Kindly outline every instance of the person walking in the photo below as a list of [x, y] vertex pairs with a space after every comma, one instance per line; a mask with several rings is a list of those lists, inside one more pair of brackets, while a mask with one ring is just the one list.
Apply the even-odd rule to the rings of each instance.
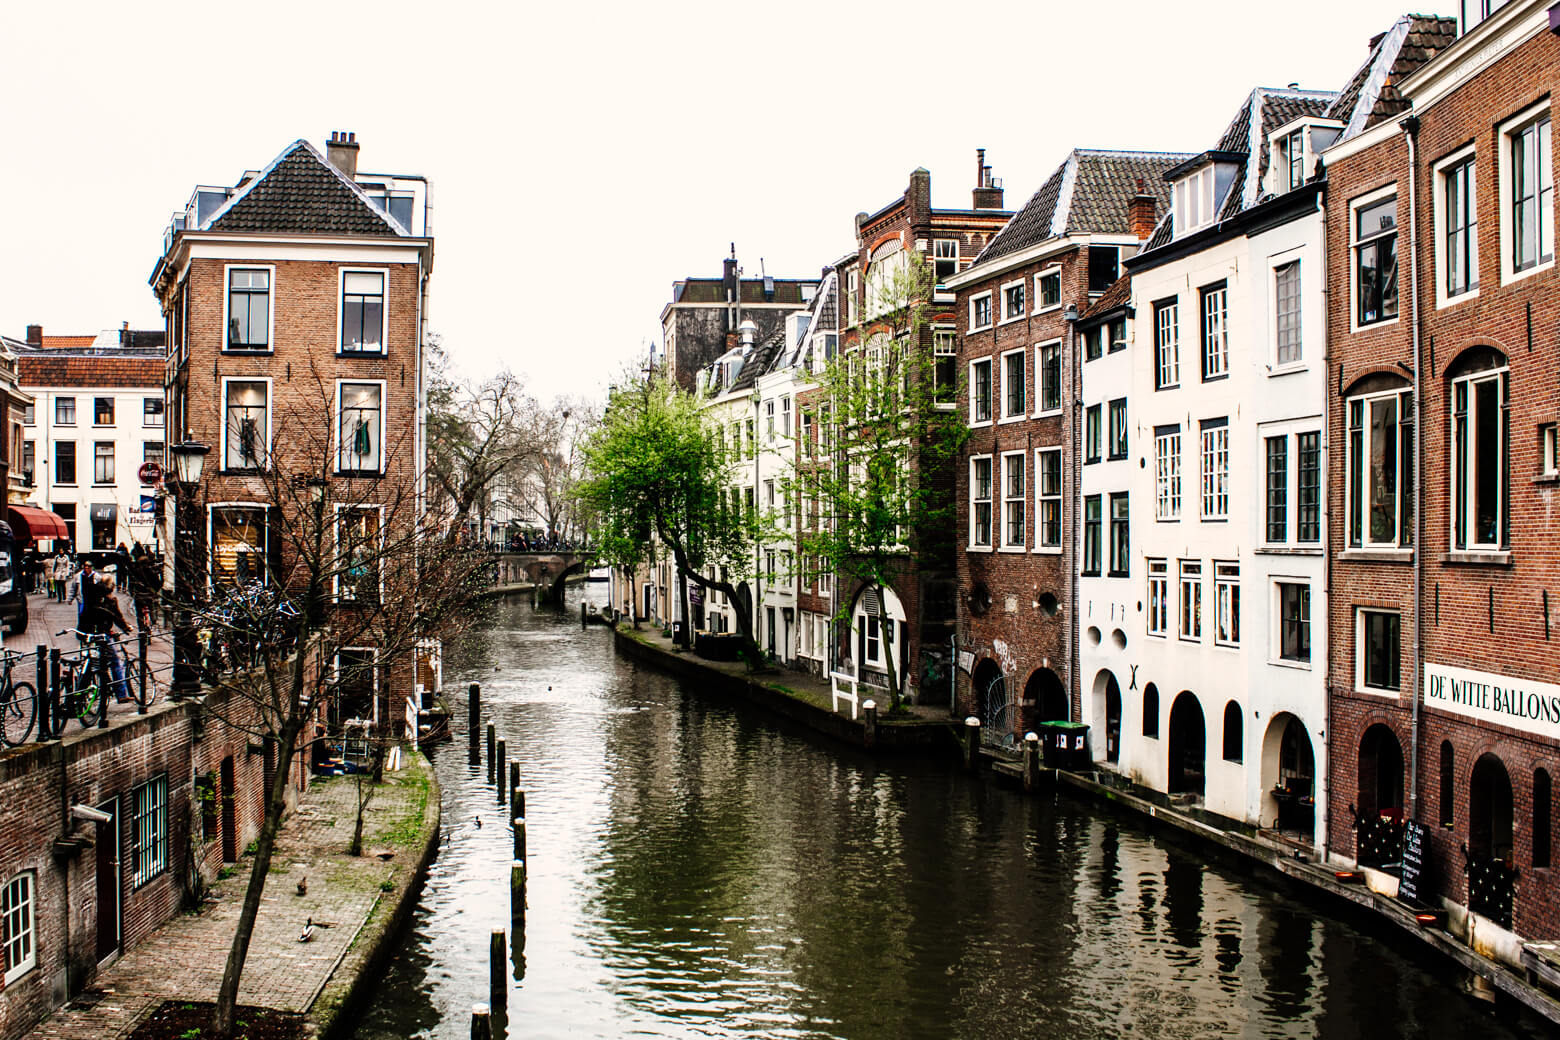
[[53, 566], [51, 588], [53, 598], [62, 603], [66, 601], [67, 587], [71, 571], [71, 561], [64, 549], [60, 547], [53, 559]]
[[109, 637], [104, 640], [103, 652], [108, 671], [110, 687], [114, 693], [116, 701], [121, 703], [130, 699], [125, 679], [124, 661], [119, 646], [110, 640], [116, 627], [127, 637], [130, 633], [130, 627], [121, 610], [114, 589], [116, 579], [106, 574], [100, 574], [84, 582], [84, 587], [97, 586], [97, 591], [91, 605], [84, 610], [81, 629], [90, 635]]

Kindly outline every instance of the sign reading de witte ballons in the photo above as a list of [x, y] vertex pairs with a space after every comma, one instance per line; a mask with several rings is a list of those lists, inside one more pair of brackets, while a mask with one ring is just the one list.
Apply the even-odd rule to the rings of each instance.
[[1417, 905], [1422, 903], [1421, 886], [1426, 868], [1426, 862], [1430, 851], [1427, 830], [1421, 823], [1412, 820], [1405, 823], [1400, 869], [1400, 882], [1398, 896], [1400, 900]]
[[1560, 685], [1504, 676], [1467, 669], [1453, 668], [1426, 662], [1424, 698], [1427, 706], [1459, 714], [1484, 722], [1505, 726], [1550, 739], [1560, 739]]

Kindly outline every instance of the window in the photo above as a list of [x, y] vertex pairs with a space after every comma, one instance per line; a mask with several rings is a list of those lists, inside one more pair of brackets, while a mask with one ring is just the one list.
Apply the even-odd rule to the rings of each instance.
[[1204, 381], [1223, 378], [1229, 375], [1228, 348], [1228, 311], [1226, 283], [1220, 283], [1201, 289], [1202, 377]]
[[1444, 296], [1449, 298], [1461, 295], [1478, 287], [1478, 260], [1474, 156], [1467, 156], [1441, 171], [1444, 257], [1442, 261]]
[[1107, 246], [1091, 245], [1088, 250], [1088, 291], [1092, 294], [1103, 294], [1119, 278], [1119, 248], [1115, 246]]
[[1214, 562], [1215, 590], [1215, 625], [1214, 640], [1216, 644], [1226, 646], [1238, 646], [1240, 642], [1240, 567], [1238, 562]]
[[268, 572], [266, 562], [268, 532], [264, 507], [251, 506], [212, 506], [211, 511], [211, 560], [213, 581], [219, 586], [242, 585], [254, 580], [263, 580]]
[[55, 420], [55, 425], [74, 425], [76, 421], [76, 403], [74, 397], [57, 397], [55, 404], [56, 413]]
[[1108, 334], [1104, 325], [1081, 333], [1084, 344], [1086, 361], [1098, 360], [1105, 352], [1105, 342]]
[[94, 425], [101, 426], [113, 426], [115, 421], [115, 403], [113, 397], [96, 397], [94, 401]]
[[1084, 497], [1084, 521], [1082, 574], [1086, 576], [1097, 576], [1101, 573], [1102, 527], [1102, 497], [1098, 495]]
[[1154, 304], [1156, 365], [1156, 389], [1164, 389], [1179, 386], [1178, 323], [1178, 303], [1174, 298]]
[[155, 462], [160, 466], [164, 464], [165, 454], [165, 443], [161, 441], [145, 441], [143, 445], [143, 462]]
[[1003, 400], [1003, 419], [1023, 418], [1026, 410], [1026, 388], [1025, 351], [1019, 350], [1006, 353], [1002, 356]]
[[1112, 353], [1121, 351], [1126, 349], [1126, 326], [1125, 319], [1117, 319], [1110, 322], [1108, 328], [1109, 342], [1108, 351]]
[[1266, 437], [1266, 513], [1265, 540], [1270, 543], [1284, 543], [1288, 536], [1288, 436]]
[[1443, 741], [1439, 750], [1439, 822], [1442, 827], [1449, 828], [1454, 826], [1455, 757], [1453, 747], [1449, 741]]
[[342, 274], [341, 319], [341, 347], [342, 352], [382, 353], [384, 348], [385, 290], [385, 273], [381, 271], [356, 271], [344, 270]]
[[1062, 482], [1061, 478], [1062, 450], [1058, 449], [1041, 449], [1036, 452], [1037, 513], [1036, 524], [1036, 551], [1046, 549], [1060, 550], [1062, 544], [1061, 515]]
[[1239, 763], [1243, 761], [1243, 717], [1239, 704], [1232, 700], [1227, 703], [1223, 714], [1222, 756], [1224, 760]]
[[1110, 576], [1125, 577], [1130, 574], [1130, 540], [1129, 497], [1127, 492], [1110, 494]]
[[992, 323], [992, 294], [988, 292], [972, 297], [970, 301], [969, 330], [974, 331], [989, 327]]
[[791, 437], [792, 423], [792, 398], [788, 396], [781, 397], [781, 435], [786, 438]]
[[859, 314], [859, 270], [852, 269], [847, 272], [847, 289], [846, 293], [847, 315], [847, 325], [853, 325], [857, 323]]
[[36, 424], [36, 402], [24, 405], [23, 418], [23, 423], [30, 426]]
[[1301, 269], [1299, 259], [1274, 268], [1276, 350], [1275, 359], [1278, 366], [1300, 363], [1303, 358], [1301, 302]]
[[1279, 624], [1278, 655], [1281, 660], [1309, 663], [1311, 659], [1311, 607], [1310, 586], [1304, 583], [1278, 582], [1277, 589]]
[[134, 789], [132, 793], [131, 850], [133, 884], [138, 888], [167, 870], [168, 856], [167, 780], [165, 773]]
[[1396, 389], [1349, 398], [1346, 407], [1348, 422], [1348, 469], [1347, 502], [1350, 529], [1349, 544], [1354, 547], [1408, 547], [1412, 545], [1413, 408], [1411, 391]]
[[971, 502], [970, 527], [970, 546], [980, 548], [992, 547], [992, 459], [988, 456], [971, 458], [970, 490]]
[[1001, 291], [1003, 308], [1003, 320], [1011, 320], [1023, 316], [1025, 312], [1025, 284], [1020, 281], [1003, 286]]
[[971, 413], [971, 424], [988, 423], [992, 420], [992, 361], [988, 358], [970, 363], [970, 401]]
[[1037, 310], [1043, 311], [1061, 306], [1061, 272], [1059, 268], [1054, 268], [1042, 272], [1036, 276], [1036, 286]]
[[1003, 465], [1004, 547], [1022, 549], [1025, 543], [1025, 508], [1027, 495], [1024, 452], [1003, 454], [1002, 461]]
[[774, 441], [776, 430], [776, 403], [773, 399], [765, 402], [765, 418], [766, 440], [770, 442]]
[[1546, 110], [1542, 115], [1507, 133], [1510, 191], [1510, 262], [1513, 273], [1533, 269], [1554, 259], [1554, 185], [1552, 159], [1550, 118]]
[[375, 507], [337, 507], [337, 573], [334, 578], [335, 593], [339, 600], [378, 603], [381, 591], [381, 563], [382, 537], [379, 508]]
[[35, 440], [23, 440], [21, 469], [30, 481], [36, 473], [36, 453]]
[[957, 273], [959, 264], [960, 244], [957, 239], [938, 239], [933, 242], [934, 256], [934, 271], [935, 283], [939, 288]]
[[1281, 151], [1284, 164], [1284, 180], [1282, 184], [1282, 191], [1290, 191], [1302, 186], [1306, 178], [1304, 166], [1304, 129], [1298, 129], [1284, 136], [1281, 145]]
[[1396, 247], [1396, 195], [1390, 195], [1357, 204], [1354, 208], [1354, 244], [1355, 264], [1356, 324], [1360, 326], [1397, 318], [1398, 303]]
[[1109, 402], [1109, 458], [1113, 460], [1126, 459], [1128, 451], [1127, 401], [1123, 398]]
[[1096, 404], [1087, 407], [1085, 413], [1085, 463], [1095, 463], [1101, 461], [1102, 455], [1102, 405]]
[[345, 473], [364, 473], [377, 474], [382, 471], [384, 423], [383, 404], [384, 385], [379, 383], [341, 382], [339, 386], [340, 434], [338, 462], [338, 471]]
[[25, 871], [11, 878], [0, 890], [0, 947], [3, 951], [0, 966], [3, 971], [3, 984], [8, 986], [37, 965], [34, 902], [35, 874], [31, 871]]
[[1199, 561], [1183, 561], [1179, 563], [1180, 576], [1180, 615], [1179, 634], [1182, 639], [1197, 641], [1201, 639], [1201, 608], [1202, 590], [1201, 581], [1202, 567]]
[[55, 464], [54, 483], [58, 485], [76, 485], [76, 443], [68, 441], [55, 442], [54, 460]]
[[1226, 418], [1201, 421], [1201, 478], [1202, 498], [1201, 517], [1205, 520], [1225, 520], [1228, 516], [1229, 432]]
[[1061, 341], [1037, 347], [1036, 359], [1038, 390], [1039, 397], [1038, 406], [1041, 413], [1059, 411], [1061, 407]]
[[270, 350], [270, 271], [266, 269], [228, 268], [228, 323], [227, 350]]
[[1265, 438], [1265, 507], [1263, 532], [1265, 544], [1276, 545], [1289, 543], [1292, 530], [1296, 543], [1320, 543], [1320, 464], [1319, 431], [1304, 431], [1291, 434], [1272, 435]]
[[1298, 460], [1297, 485], [1298, 485], [1296, 531], [1299, 543], [1320, 543], [1320, 434], [1316, 431], [1297, 433], [1295, 437]]
[[1146, 561], [1148, 576], [1148, 604], [1147, 631], [1149, 635], [1164, 637], [1168, 632], [1168, 561], [1164, 559], [1151, 559]]
[[143, 426], [163, 428], [165, 424], [165, 400], [160, 397], [149, 397], [143, 399]]
[[1154, 683], [1149, 683], [1144, 687], [1142, 730], [1143, 736], [1157, 738], [1159, 734], [1159, 699], [1157, 687]]
[[1560, 434], [1560, 430], [1556, 424], [1551, 423], [1540, 427], [1540, 476], [1553, 477], [1560, 475]]
[[1156, 520], [1165, 521], [1179, 520], [1181, 507], [1181, 436], [1179, 426], [1155, 427]]
[[1213, 165], [1205, 165], [1198, 171], [1173, 183], [1172, 203], [1174, 236], [1179, 237], [1212, 222], [1215, 216], [1214, 203], [1215, 171]]
[[1358, 635], [1361, 681], [1366, 689], [1396, 691], [1401, 688], [1400, 667], [1400, 614], [1362, 609], [1359, 613], [1359, 631]]
[[933, 334], [933, 370], [935, 401], [939, 406], [952, 407], [956, 394], [957, 344], [954, 331], [948, 330], [936, 330]]
[[1551, 864], [1552, 834], [1552, 783], [1550, 773], [1541, 767], [1534, 772], [1533, 786], [1532, 867], [1537, 868], [1548, 868]]
[[227, 470], [256, 470], [262, 468], [269, 456], [269, 420], [268, 407], [269, 383], [264, 381], [229, 380], [225, 382], [225, 400], [226, 416], [224, 426], [223, 468]]
[[1509, 428], [1508, 373], [1504, 370], [1482, 371], [1453, 381], [1452, 476], [1452, 518], [1455, 549], [1498, 549], [1507, 543], [1508, 484], [1509, 478], [1508, 432]]
[[94, 468], [93, 483], [98, 485], [111, 484], [115, 481], [115, 464], [114, 444], [110, 442], [94, 442]]

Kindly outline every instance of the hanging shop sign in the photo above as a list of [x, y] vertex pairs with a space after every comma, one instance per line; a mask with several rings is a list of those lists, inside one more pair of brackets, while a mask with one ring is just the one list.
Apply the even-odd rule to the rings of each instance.
[[1509, 727], [1552, 740], [1560, 740], [1560, 685], [1447, 666], [1426, 662], [1424, 698], [1427, 706], [1461, 715], [1481, 722]]

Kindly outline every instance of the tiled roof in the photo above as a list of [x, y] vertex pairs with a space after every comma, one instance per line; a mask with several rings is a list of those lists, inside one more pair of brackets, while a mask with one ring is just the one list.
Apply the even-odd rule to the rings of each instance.
[[324, 158], [307, 141], [299, 140], [290, 145], [257, 179], [242, 190], [205, 225], [208, 230], [239, 232], [323, 233], [388, 237], [406, 234], [370, 204], [362, 192]]
[[1131, 291], [1131, 274], [1124, 274], [1113, 283], [1102, 296], [1091, 304], [1080, 317], [1081, 322], [1101, 314], [1107, 313], [1125, 305], [1130, 301]]
[[1164, 173], [1189, 157], [1185, 154], [1112, 151], [1076, 149], [982, 251], [976, 264], [1014, 253], [1061, 234], [1072, 233], [1128, 234], [1131, 230], [1127, 206], [1141, 179], [1145, 191], [1155, 196], [1161, 208], [1169, 204], [1169, 189], [1163, 179]]
[[1405, 110], [1408, 106], [1397, 91], [1396, 83], [1453, 43], [1457, 37], [1456, 18], [1431, 15], [1406, 14], [1399, 18], [1392, 27], [1373, 41], [1368, 58], [1351, 78], [1328, 113], [1329, 117], [1342, 121], [1347, 125], [1341, 139], [1352, 137], [1366, 129]]
[[87, 356], [50, 356], [38, 353], [20, 355], [18, 361], [18, 383], [25, 388], [62, 387], [142, 387], [162, 389], [164, 382], [164, 361], [159, 357]]
[[43, 335], [40, 349], [59, 351], [80, 351], [90, 349], [97, 338], [92, 335]]
[[[811, 280], [773, 279], [774, 291], [772, 297], [765, 297], [763, 279], [743, 279], [739, 282], [741, 302], [754, 304], [771, 303], [801, 306], [804, 302], [802, 290], [804, 286], [816, 286], [818, 282]], [[725, 303], [724, 282], [718, 278], [691, 278], [678, 283], [673, 303]]]
[[786, 329], [782, 328], [754, 348], [746, 360], [733, 383], [726, 391], [731, 392], [752, 388], [759, 377], [769, 372], [775, 358], [783, 347], [786, 337]]
[[1243, 153], [1247, 159], [1239, 167], [1220, 211], [1220, 219], [1227, 219], [1256, 203], [1270, 163], [1269, 135], [1276, 129], [1299, 118], [1324, 116], [1337, 96], [1332, 92], [1258, 87], [1249, 94], [1219, 142], [1218, 150]]

